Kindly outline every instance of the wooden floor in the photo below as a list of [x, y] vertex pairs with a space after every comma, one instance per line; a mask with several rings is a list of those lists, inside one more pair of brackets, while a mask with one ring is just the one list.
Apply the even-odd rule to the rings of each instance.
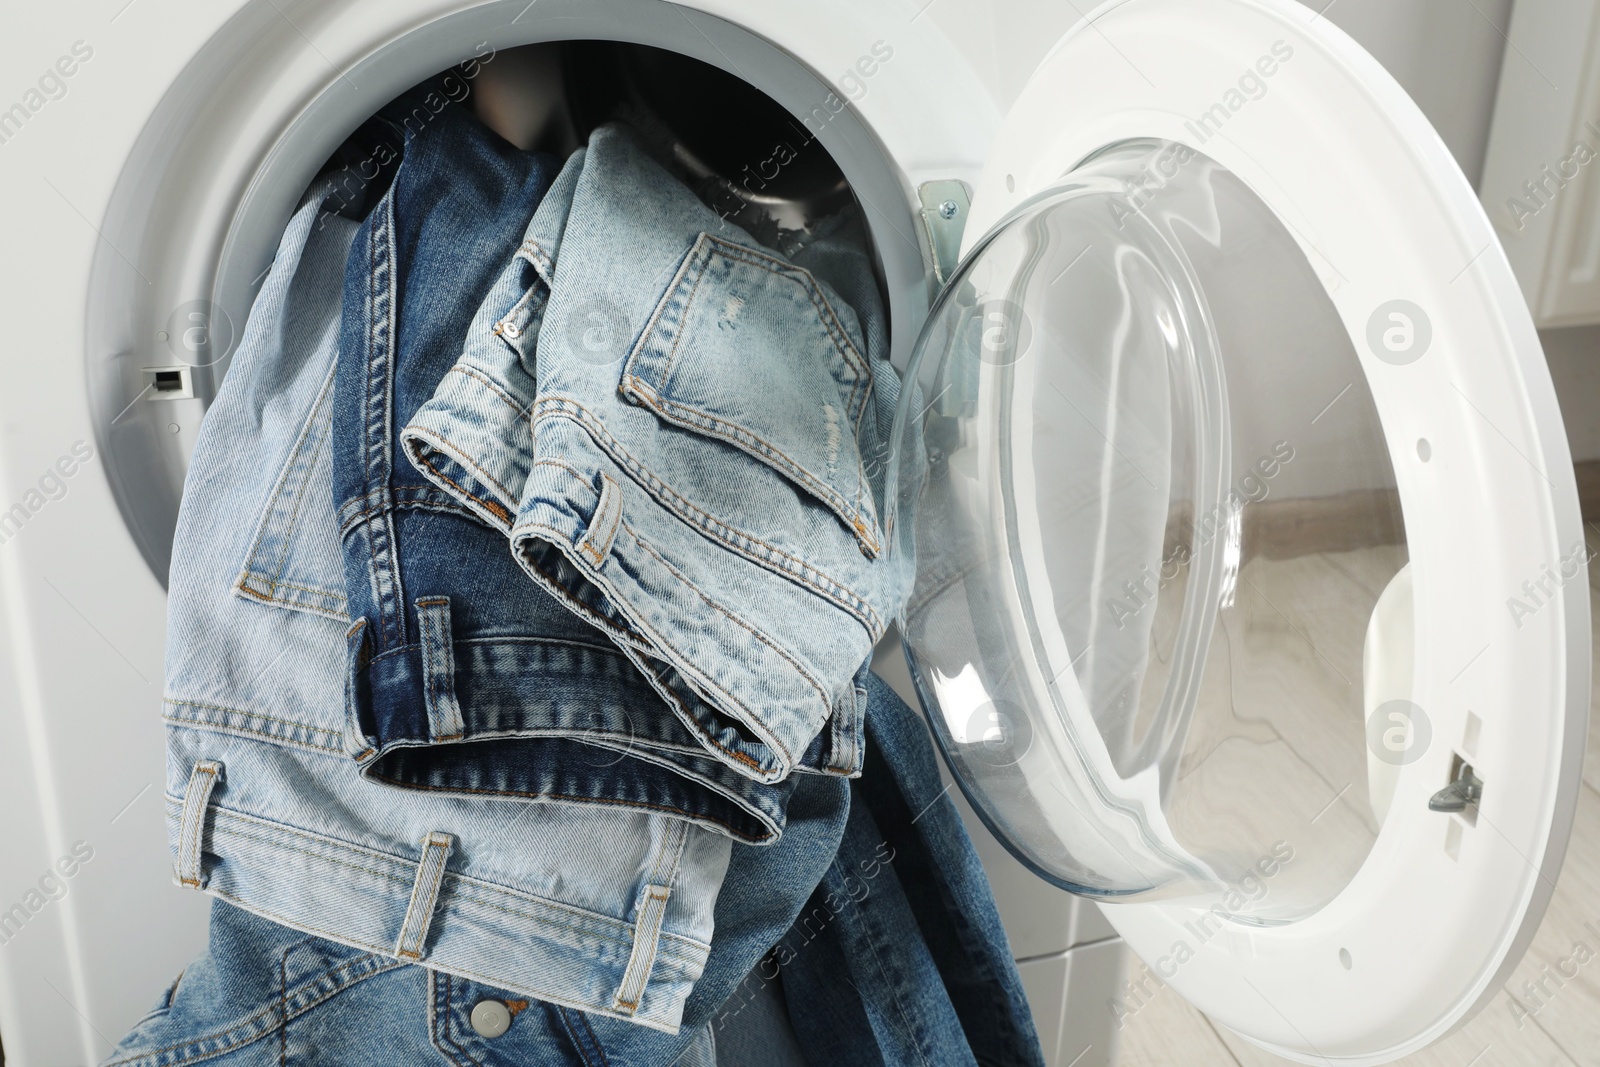
[[[1600, 839], [1600, 702], [1591, 694], [1591, 719], [1585, 773], [1576, 826], [1554, 897], [1529, 953], [1509, 983], [1480, 1014], [1449, 1038], [1399, 1063], [1425, 1067], [1600, 1067], [1600, 933]], [[1121, 1067], [1260, 1067], [1290, 1062], [1261, 1050], [1210, 1021], [1170, 990], [1163, 987], [1123, 1024], [1118, 1062]], [[1571, 973], [1575, 942], [1583, 942], [1587, 962], [1558, 987], [1546, 978], [1551, 995], [1536, 1000], [1525, 993], [1524, 982], [1539, 979], [1545, 966], [1567, 958], [1566, 970]], [[1590, 570], [1592, 627], [1600, 634], [1600, 564]], [[1592, 552], [1600, 549], [1600, 538], [1593, 523], [1587, 532]], [[1139, 960], [1129, 957], [1129, 973], [1141, 971]]]

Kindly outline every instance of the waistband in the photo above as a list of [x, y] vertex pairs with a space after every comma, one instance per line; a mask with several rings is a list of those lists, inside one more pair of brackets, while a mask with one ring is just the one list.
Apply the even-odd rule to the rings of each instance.
[[[656, 820], [660, 833], [647, 845], [550, 832], [535, 812], [524, 819], [458, 819], [448, 809], [391, 820], [390, 832], [353, 836], [337, 817], [309, 817], [322, 798], [301, 795], [298, 804], [261, 805], [259, 799], [317, 779], [305, 762], [325, 759], [256, 741], [188, 728], [169, 727], [169, 778], [166, 796], [170, 847], [179, 883], [306, 933], [548, 1001], [673, 1033], [709, 954], [709, 906], [688, 880], [721, 879], [727, 860], [728, 839], [697, 833], [680, 820]], [[562, 889], [559, 868], [605, 848], [628, 854], [615, 865], [635, 872], [607, 895], [605, 910], [536, 891], [541, 879], [553, 889]], [[516, 871], [518, 853], [535, 847], [567, 854], [544, 871]], [[409, 820], [415, 823], [409, 836], [392, 831]], [[568, 818], [560, 831], [582, 829]]]

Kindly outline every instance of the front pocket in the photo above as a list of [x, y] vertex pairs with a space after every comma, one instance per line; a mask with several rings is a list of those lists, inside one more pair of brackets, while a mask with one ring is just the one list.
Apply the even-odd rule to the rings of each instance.
[[859, 448], [860, 423], [871, 396], [872, 380], [867, 360], [810, 272], [762, 252], [701, 233], [628, 359], [620, 383], [622, 395], [673, 424], [721, 440], [764, 462], [828, 508], [845, 524], [869, 558], [878, 556], [883, 542]]
[[347, 621], [343, 561], [333, 503], [331, 453], [333, 372], [332, 367], [266, 501], [234, 587], [237, 594], [251, 600]]

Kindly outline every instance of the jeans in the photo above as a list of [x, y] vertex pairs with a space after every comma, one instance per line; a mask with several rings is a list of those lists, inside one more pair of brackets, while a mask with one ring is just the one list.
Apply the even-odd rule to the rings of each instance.
[[[736, 845], [716, 907], [717, 937], [674, 1033], [550, 1003], [290, 929], [220, 902], [214, 907], [209, 952], [185, 971], [105, 1063], [145, 1067], [205, 1063], [228, 1067], [412, 1063], [709, 1067], [723, 1038], [763, 1005], [761, 994], [781, 982], [791, 1025], [809, 1063], [835, 1065], [1036, 1065], [1044, 1061], [981, 865], [940, 782], [926, 726], [886, 685], [870, 674], [865, 679], [867, 766], [861, 779], [806, 775], [789, 802], [789, 829], [774, 846]], [[487, 1012], [510, 1025], [492, 1038], [471, 1024], [473, 1009], [485, 1000], [499, 1002]]]
[[[231, 368], [202, 425], [186, 481], [170, 576], [164, 712], [168, 744], [166, 809], [176, 880], [310, 936], [558, 1005], [673, 1035], [710, 951], [713, 917], [732, 842], [680, 817], [637, 806], [499, 800], [392, 785], [359, 773], [351, 758], [346, 634], [352, 623], [333, 490], [335, 364], [339, 356], [342, 283], [357, 224], [324, 209], [334, 193], [326, 183], [310, 192], [290, 222], [251, 313]], [[432, 119], [394, 136], [403, 172], [443, 130], [458, 133], [456, 104], [423, 98]], [[633, 664], [601, 646], [594, 657], [616, 668], [589, 676], [588, 697], [595, 705], [632, 704], [633, 696], [613, 686]], [[582, 622], [561, 609], [544, 617], [570, 640]], [[615, 753], [579, 745], [595, 761], [578, 772], [602, 775]], [[512, 565], [508, 596], [537, 593]], [[491, 561], [507, 554], [503, 535], [483, 531], [494, 543]]]
[[[523, 1067], [657, 1067], [714, 1067], [717, 1030], [711, 1023], [717, 1010], [793, 920], [833, 859], [850, 810], [848, 784], [842, 779], [812, 776], [800, 783], [789, 806], [789, 829], [775, 846], [738, 845], [716, 908], [717, 938], [674, 1033], [541, 1001], [377, 953], [312, 936], [218, 901], [214, 907], [207, 954], [189, 967], [120, 1043], [103, 1067], [176, 1067], [193, 1064], [239, 1067], [275, 1067], [288, 1061], [308, 1067], [387, 1067], [391, 1064], [502, 1064]], [[472, 1026], [472, 1010], [485, 999], [505, 1005], [511, 1023], [501, 1036], [486, 1037]]]
[[[206, 984], [194, 985], [195, 1013], [160, 1011], [134, 1032], [198, 1056], [229, 1054], [204, 1027], [267, 1026], [287, 1049], [291, 1006], [367, 1005], [360, 1022], [324, 1023], [330, 1046], [359, 1036], [378, 1010], [361, 998], [384, 981], [416, 991], [430, 1022], [398, 1017], [395, 1032], [431, 1039], [462, 994], [520, 1003], [554, 1050], [561, 1036], [616, 1063], [660, 1063], [703, 1052], [717, 1011], [831, 877], [839, 859], [886, 861], [870, 826], [845, 840], [879, 686], [860, 665], [903, 589], [873, 524], [882, 502], [873, 457], [894, 382], [873, 314], [858, 316], [824, 275], [845, 286], [863, 257], [812, 245], [817, 275], [777, 259], [734, 232], [712, 243], [683, 229], [704, 220], [621, 130], [602, 131], [543, 197], [539, 163], [487, 137], [451, 102], [420, 96], [389, 112], [405, 156], [392, 186], [361, 228], [324, 210], [330, 188], [318, 186], [292, 219], [194, 452], [179, 523], [170, 588], [167, 688], [169, 836], [178, 880], [293, 933], [256, 932], [267, 953], [237, 957], [279, 973], [262, 1017], [238, 1017], [224, 977], [216, 1015], [205, 1015]], [[651, 379], [683, 409], [583, 392], [591, 336], [577, 305], [612, 240], [654, 232], [624, 209], [643, 207], [680, 251], [649, 304], [631, 355], [671, 363], [667, 336], [711, 338], [683, 348], [707, 389], [740, 346], [717, 333], [744, 331], [790, 391], [764, 397], [735, 375], [728, 393], [741, 434], [698, 422], [669, 365]], [[474, 418], [505, 427], [506, 397], [478, 391], [453, 408], [450, 388], [483, 378], [480, 352], [499, 356], [492, 370], [538, 409], [516, 498], [485, 481], [440, 485], [439, 471], [477, 478], [459, 459], [481, 459], [512, 478], [517, 452], [422, 452], [409, 435], [438, 415], [446, 445], [485, 440]], [[935, 994], [941, 957], [899, 913], [882, 913], [904, 938], [919, 1027], [950, 1034]], [[1000, 964], [977, 980], [1016, 984], [980, 871], [949, 897], [998, 940]], [[551, 496], [568, 456], [587, 467], [597, 500]], [[977, 870], [964, 835], [936, 840], [935, 868]], [[519, 247], [499, 236], [525, 209], [534, 212]], [[582, 395], [604, 413], [591, 427], [570, 407]], [[862, 985], [870, 1005], [899, 994], [882, 982]], [[601, 205], [635, 229], [607, 232]], [[233, 964], [226, 920], [218, 974]], [[462, 188], [446, 178], [474, 159]], [[515, 295], [505, 311], [477, 298]], [[777, 396], [800, 400], [790, 421]], [[183, 1058], [142, 1044], [161, 1063]], [[413, 320], [409, 294], [430, 311]]]
[[[536, 212], [457, 364], [401, 435], [413, 463], [443, 490], [506, 533], [527, 576], [625, 651], [660, 695], [661, 707], [699, 751], [750, 783], [777, 787], [796, 771], [852, 776], [862, 759], [858, 674], [903, 595], [903, 575], [879, 528], [883, 471], [877, 462], [899, 382], [882, 355], [881, 312], [864, 252], [845, 249], [858, 235], [841, 227], [832, 256], [815, 244], [807, 251], [825, 272], [849, 287], [861, 313], [809, 270], [782, 259], [718, 218], [657, 164], [625, 126], [608, 125], [571, 159]], [[767, 792], [742, 790], [751, 816], [782, 829]]]
[[400, 457], [396, 435], [456, 361], [475, 311], [556, 173], [554, 158], [518, 151], [479, 124], [465, 109], [448, 103], [436, 112], [411, 96], [385, 110], [392, 123], [415, 125], [393, 184], [359, 230], [347, 263], [330, 447], [350, 618], [347, 741], [363, 775], [409, 788], [482, 797], [583, 803], [671, 814], [746, 837], [758, 831], [720, 789], [698, 787], [704, 777], [732, 779], [733, 775], [689, 748], [690, 779], [659, 754], [643, 710], [659, 702], [643, 677], [600, 631], [522, 576], [501, 535]]
[[926, 724], [880, 678], [868, 675], [866, 767], [852, 783], [849, 816], [836, 855], [797, 920], [720, 1012], [713, 1029], [726, 1027], [768, 982], [781, 980], [793, 1029], [811, 1062], [845, 1067], [901, 1067], [905, 1065], [1043, 1067], [1043, 1054], [982, 866], [941, 780]]

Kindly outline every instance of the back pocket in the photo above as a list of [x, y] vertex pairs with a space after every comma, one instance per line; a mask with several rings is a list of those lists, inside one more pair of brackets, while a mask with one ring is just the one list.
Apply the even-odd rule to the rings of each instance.
[[333, 372], [332, 365], [258, 520], [234, 590], [245, 598], [286, 608], [307, 611], [347, 623], [343, 562], [333, 501], [331, 452]]
[[828, 508], [846, 525], [869, 558], [878, 556], [883, 543], [858, 445], [861, 418], [871, 396], [872, 380], [866, 359], [810, 272], [762, 252], [701, 233], [625, 365], [620, 391], [631, 401], [649, 407], [665, 421], [723, 441], [769, 465]]

